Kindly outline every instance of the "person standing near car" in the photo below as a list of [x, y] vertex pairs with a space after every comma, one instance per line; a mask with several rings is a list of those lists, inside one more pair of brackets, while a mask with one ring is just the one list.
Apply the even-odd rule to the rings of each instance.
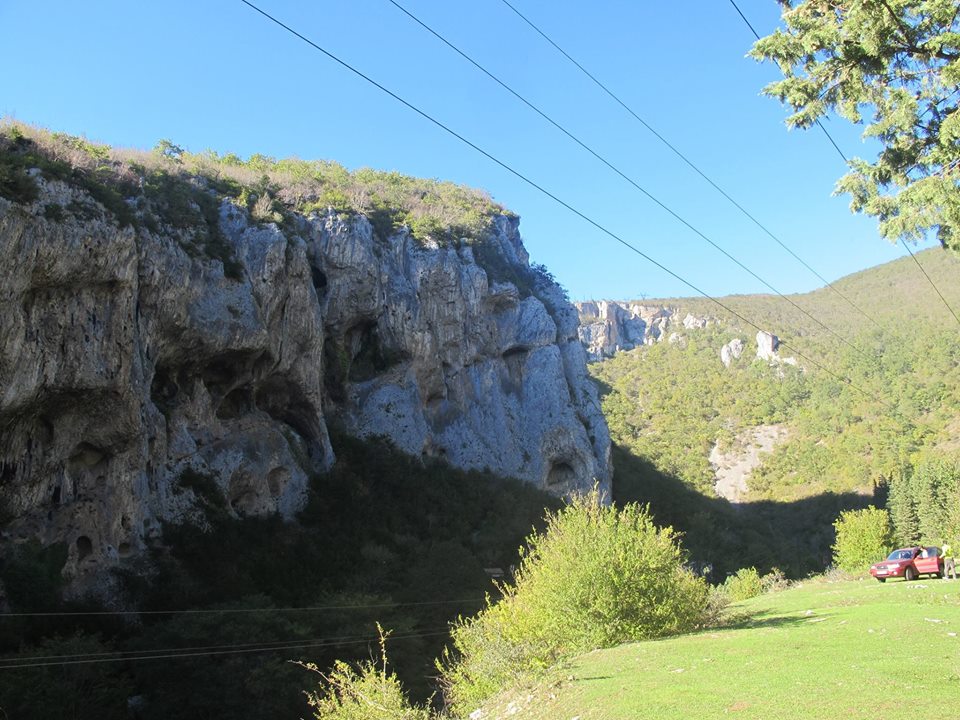
[[943, 577], [946, 579], [952, 579], [956, 580], [956, 576], [955, 561], [952, 552], [951, 546], [945, 541], [942, 546], [941, 553], [943, 560]]

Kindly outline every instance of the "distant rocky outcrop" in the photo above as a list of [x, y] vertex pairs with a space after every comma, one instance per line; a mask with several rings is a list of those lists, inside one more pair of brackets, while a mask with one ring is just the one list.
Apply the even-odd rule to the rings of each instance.
[[[579, 315], [578, 335], [590, 361], [600, 361], [622, 351], [627, 351], [666, 340], [671, 345], [685, 346], [687, 335], [717, 323], [716, 318], [685, 313], [682, 320], [676, 307], [635, 302], [605, 301], [588, 301], [573, 303]], [[780, 341], [776, 335], [760, 330], [756, 336], [756, 358], [773, 366], [798, 365], [796, 358], [779, 355]], [[743, 339], [735, 337], [719, 348], [719, 356], [724, 366], [729, 367], [742, 356], [745, 348]]]
[[776, 366], [785, 365], [797, 366], [798, 363], [795, 357], [782, 357], [779, 353], [779, 349], [781, 345], [779, 338], [774, 334], [764, 331], [758, 331], [756, 338], [757, 345], [756, 358], [760, 360]]
[[[590, 359], [595, 361], [610, 357], [618, 351], [631, 350], [646, 344], [651, 344], [664, 339], [666, 329], [674, 319], [674, 310], [668, 307], [632, 302], [588, 301], [574, 303], [580, 319], [579, 337], [585, 348]], [[699, 319], [689, 314], [683, 324], [701, 322], [706, 323], [706, 319]]]
[[[405, 452], [522, 479], [560, 495], [594, 485], [610, 490], [610, 439], [578, 335], [577, 313], [549, 277], [530, 269], [514, 215], [495, 217], [481, 260], [468, 243], [425, 246], [403, 229], [383, 238], [363, 215], [314, 212], [283, 224], [257, 224], [233, 202], [218, 198], [221, 247], [212, 255], [197, 241], [198, 229], [154, 223], [122, 224], [84, 188], [34, 174], [40, 193], [32, 203], [0, 201], [0, 503], [8, 518], [1, 544], [64, 541], [70, 550], [65, 575], [80, 580], [137, 553], [161, 533], [161, 523], [197, 516], [200, 502], [219, 502], [232, 515], [281, 514], [290, 519], [303, 504], [309, 476], [335, 463], [326, 423], [335, 421], [357, 436], [384, 436]], [[498, 277], [505, 266], [522, 284]]]
[[733, 361], [741, 357], [744, 349], [743, 341], [739, 338], [735, 338], [721, 347], [720, 354], [721, 360], [725, 367], [729, 367]]
[[758, 331], [756, 338], [757, 348], [756, 355], [757, 359], [767, 362], [776, 361], [779, 357], [777, 353], [780, 343], [779, 338], [774, 334], [764, 331]]

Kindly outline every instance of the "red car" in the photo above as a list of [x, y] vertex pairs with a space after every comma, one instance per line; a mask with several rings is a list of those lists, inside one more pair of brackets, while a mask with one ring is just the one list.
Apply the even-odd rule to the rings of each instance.
[[908, 581], [912, 581], [924, 573], [939, 578], [943, 575], [943, 560], [938, 547], [912, 547], [894, 550], [884, 561], [871, 565], [870, 574], [882, 583], [889, 577], [901, 577]]

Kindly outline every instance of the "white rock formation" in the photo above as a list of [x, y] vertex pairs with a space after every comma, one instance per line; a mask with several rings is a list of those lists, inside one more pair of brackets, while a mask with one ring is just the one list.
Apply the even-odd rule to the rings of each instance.
[[744, 349], [744, 342], [739, 338], [735, 338], [720, 348], [720, 354], [721, 360], [725, 367], [729, 367], [734, 360], [740, 358]]
[[594, 361], [613, 356], [616, 352], [630, 350], [640, 346], [652, 344], [664, 338], [664, 330], [674, 314], [670, 308], [634, 303], [625, 303], [609, 301], [589, 301], [574, 304], [580, 316], [579, 338], [586, 349], [589, 359]]
[[[41, 181], [41, 198], [27, 207], [0, 199], [0, 502], [14, 517], [0, 543], [66, 541], [70, 549], [66, 577], [88, 577], [143, 548], [162, 523], [196, 514], [195, 477], [207, 478], [222, 490], [229, 511], [239, 515], [278, 512], [289, 518], [303, 505], [308, 474], [329, 468], [335, 460], [326, 429], [329, 415], [360, 436], [384, 435], [409, 454], [440, 456], [460, 468], [483, 468], [525, 480], [559, 494], [593, 486], [610, 491], [609, 436], [577, 333], [577, 314], [557, 286], [529, 271], [515, 217], [499, 217], [489, 241], [500, 257], [531, 280], [533, 295], [490, 277], [467, 246], [427, 250], [402, 231], [387, 240], [377, 237], [365, 217], [328, 214], [297, 218], [297, 232], [250, 224], [246, 212], [224, 202], [219, 224], [239, 270], [236, 280], [225, 276], [223, 263], [197, 251], [190, 230], [121, 228], [88, 194], [62, 183]], [[44, 206], [74, 201], [94, 210], [85, 217], [44, 218]]]
[[756, 338], [757, 345], [756, 358], [768, 362], [777, 362], [779, 358], [777, 351], [779, 344], [779, 338], [771, 333], [763, 331], [758, 331]]

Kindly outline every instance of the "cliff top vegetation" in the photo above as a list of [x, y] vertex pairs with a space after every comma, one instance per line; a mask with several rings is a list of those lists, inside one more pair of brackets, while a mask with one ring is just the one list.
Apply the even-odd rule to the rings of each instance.
[[[202, 212], [209, 203], [201, 196], [228, 198], [247, 209], [258, 222], [290, 223], [292, 213], [305, 214], [330, 209], [345, 213], [363, 213], [383, 238], [401, 226], [406, 226], [417, 241], [444, 244], [464, 238], [475, 240], [482, 238], [496, 215], [511, 214], [484, 192], [453, 183], [364, 168], [352, 171], [335, 162], [325, 160], [279, 159], [256, 153], [245, 159], [231, 153], [221, 154], [210, 150], [192, 153], [167, 140], [160, 140], [151, 151], [115, 148], [74, 136], [7, 120], [0, 124], [0, 196], [19, 202], [31, 202], [37, 198], [36, 184], [30, 171], [36, 167], [45, 178], [67, 181], [84, 187], [123, 224], [136, 224], [149, 214], [174, 217], [184, 206], [197, 205]], [[183, 222], [196, 222], [194, 211]], [[55, 215], [64, 211], [49, 210]]]

